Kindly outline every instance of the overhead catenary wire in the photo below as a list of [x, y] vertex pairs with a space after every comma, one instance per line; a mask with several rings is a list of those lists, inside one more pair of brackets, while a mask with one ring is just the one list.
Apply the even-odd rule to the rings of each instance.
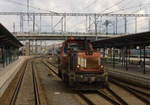
[[[29, 5], [31, 6], [29, 7], [35, 9], [45, 11], [53, 13], [59, 13], [57, 12], [45, 9], [43, 9]], [[11, 0], [7, 0], [7, 1], [18, 5], [25, 6], [26, 8], [27, 4], [19, 3], [21, 2]]]
[[63, 22], [63, 16], [53, 27], [53, 30], [62, 20]]
[[[116, 10], [118, 11], [125, 10], [133, 8], [137, 8], [137, 6], [133, 6], [131, 7], [122, 9]], [[131, 13], [134, 13], [140, 11], [138, 10], [135, 11]], [[150, 3], [146, 3], [148, 4], [142, 4], [145, 5], [150, 5]], [[110, 12], [108, 13], [113, 13], [117, 11], [112, 11], [114, 12]], [[95, 23], [93, 21], [93, 23], [91, 25]], [[144, 8], [146, 8], [145, 6]], [[141, 4], [141, 6], [142, 6], [142, 5]], [[141, 10], [141, 7], [140, 8]]]
[[[19, 2], [12, 0], [5, 0], [7, 1], [18, 5], [26, 7], [28, 5], [29, 7], [30, 8], [38, 10], [46, 11], [52, 13], [57, 14], [57, 12], [48, 10], [46, 9], [36, 8], [38, 7], [33, 6]], [[33, 19], [29, 16], [29, 17], [31, 20]], [[36, 26], [38, 26], [37, 23]]]
[[[95, 0], [82, 9], [83, 10], [84, 10], [88, 8], [97, 3], [97, 1], [98, 1], [100, 0]], [[77, 23], [79, 24], [73, 25], [70, 29], [74, 28], [73, 29], [77, 27], [77, 25], [84, 23], [85, 22], [80, 21], [80, 22]], [[71, 18], [70, 20], [72, 20]], [[89, 1], [90, 1], [91, 0], [89, 0]]]
[[109, 7], [105, 9], [98, 13], [102, 13], [116, 6], [121, 4], [121, 3], [125, 1], [126, 0], [122, 0], [118, 2]]
[[[116, 6], [121, 4], [121, 3], [125, 1], [126, 0], [122, 0], [109, 7], [105, 9], [100, 12], [101, 13], [105, 12], [105, 11], [110, 9]], [[86, 9], [96, 3], [98, 0], [94, 0], [93, 2], [84, 8], [85, 9]], [[72, 26], [75, 28], [76, 28], [78, 24], [76, 25]], [[94, 24], [94, 22], [90, 24], [90, 25]], [[79, 23], [82, 24], [84, 22], [80, 23], [82, 22]]]
[[[132, 22], [136, 20], [135, 19], [131, 19], [133, 20], [130, 20], [130, 22], [127, 22], [127, 26], [129, 27], [136, 24], [133, 24], [136, 22]], [[118, 29], [123, 29], [125, 28], [121, 26], [124, 26], [124, 23], [122, 24], [117, 25]], [[140, 19], [136, 21], [138, 22], [142, 21], [140, 20]], [[144, 24], [143, 26], [140, 22], [141, 25], [140, 26], [142, 25], [142, 27], [146, 26]], [[146, 29], [148, 29], [147, 27]]]
[[98, 0], [94, 0], [93, 2], [89, 4], [85, 7], [82, 9], [84, 10], [88, 8], [97, 3]]
[[[146, 4], [141, 4], [134, 6], [126, 8], [122, 8], [117, 10], [105, 13], [105, 14], [109, 14], [118, 12], [132, 9], [139, 7], [138, 8], [140, 7], [140, 10], [139, 9], [131, 13], [134, 14], [132, 13], [137, 13], [137, 12], [141, 10], [142, 6], [149, 5], [150, 5], [150, 3], [144, 3]], [[127, 25], [132, 24], [134, 23], [130, 23]], [[144, 6], [144, 8], [145, 8], [145, 7]], [[120, 27], [119, 26], [119, 28], [120, 28]]]
[[150, 3], [145, 3], [147, 4], [142, 4], [141, 6], [141, 4], [137, 6], [138, 5], [126, 8], [124, 8], [113, 11], [106, 13], [104, 14], [113, 14], [111, 13], [122, 11], [135, 8], [140, 7], [140, 9], [142, 5], [150, 5]]
[[150, 3], [147, 3], [145, 4], [140, 5], [142, 4], [139, 5], [135, 5], [131, 7], [123, 8], [109, 12], [103, 13], [106, 14], [110, 14], [122, 11], [133, 9], [135, 8], [139, 8], [140, 7], [141, 9], [141, 6], [148, 5], [150, 5]]
[[[131, 25], [135, 23], [133, 22], [131, 22], [135, 20], [134, 19], [130, 22], [128, 22], [127, 25]], [[122, 28], [120, 27], [124, 25], [121, 24], [117, 26], [119, 26], [119, 28]], [[140, 19], [136, 21], [138, 22], [142, 20], [140, 20]]]
[[[121, 4], [121, 3], [125, 1], [126, 0], [122, 0], [118, 2], [111, 6], [107, 8], [102, 11], [101, 12], [101, 13], [106, 11], [107, 10], [108, 10], [116, 6]], [[96, 0], [94, 1], [86, 7], [84, 8], [87, 8], [93, 5], [94, 4], [96, 4], [94, 3], [98, 1]], [[82, 24], [83, 22], [82, 23], [80, 22], [77, 24], [72, 26], [74, 28], [75, 28], [79, 25], [78, 24]], [[94, 22], [90, 24], [90, 25], [94, 24]]]
[[[117, 10], [105, 13], [106, 14], [111, 14], [116, 12], [123, 11], [136, 8], [138, 7], [142, 7], [144, 5], [150, 5], [150, 3], [145, 3], [147, 4], [142, 4], [130, 7], [126, 8], [122, 8]], [[105, 9], [102, 11], [100, 12], [103, 12], [112, 8], [116, 6], [121, 4], [121, 3], [125, 1], [126, 0], [122, 0], [116, 3], [110, 7]]]
[[140, 7], [135, 10], [137, 11], [132, 11], [131, 14], [133, 14], [137, 13], [142, 10], [149, 8], [150, 7], [145, 7], [146, 5], [149, 6], [150, 4], [149, 2], [148, 4], [144, 4], [140, 6], [138, 6]]
[[126, 0], [122, 0], [116, 3], [110, 7], [107, 8], [102, 11], [101, 12], [101, 13], [105, 12], [104, 14], [109, 14], [107, 13], [111, 14], [109, 13], [115, 13], [116, 12], [128, 10], [141, 7], [145, 5], [150, 5], [150, 3], [147, 3], [135, 5], [130, 7], [126, 7], [125, 9], [125, 7], [117, 9], [118, 10], [114, 10], [110, 12], [106, 12], [105, 11], [110, 9], [118, 5], [119, 5], [125, 1]]
[[[105, 9], [102, 11], [106, 11], [109, 10], [114, 7], [121, 4], [121, 3], [125, 1], [126, 0], [122, 0], [120, 1]], [[127, 8], [123, 8], [113, 11], [105, 13], [107, 14], [111, 14], [116, 12], [128, 10], [133, 8], [133, 7], [129, 7]], [[51, 11], [43, 9], [38, 8], [31, 6], [30, 7], [35, 9], [42, 10], [55, 13], [54, 11]], [[96, 1], [97, 2], [99, 0], [94, 0], [92, 3], [87, 6], [87, 8], [90, 6], [94, 5]], [[17, 4], [18, 2], [18, 5], [23, 5], [23, 6], [27, 5], [19, 2], [13, 1], [13, 2]], [[140, 6], [138, 6], [134, 6], [135, 9], [136, 8]], [[12, 3], [12, 0], [8, 0], [6, 1], [11, 1]], [[80, 23], [81, 23], [81, 22], [80, 21]], [[83, 22], [82, 21], [82, 23], [83, 23]], [[77, 25], [78, 25], [78, 24], [77, 23]]]

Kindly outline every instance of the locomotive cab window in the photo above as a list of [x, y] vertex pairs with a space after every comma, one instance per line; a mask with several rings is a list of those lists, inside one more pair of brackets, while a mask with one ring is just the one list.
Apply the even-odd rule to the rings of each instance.
[[[67, 46], [67, 50], [71, 50], [75, 51], [82, 50], [87, 50], [87, 48], [89, 49], [90, 48], [89, 44], [85, 45], [84, 42], [77, 43], [73, 42], [72, 43], [68, 43]], [[86, 45], [87, 47], [85, 47]]]

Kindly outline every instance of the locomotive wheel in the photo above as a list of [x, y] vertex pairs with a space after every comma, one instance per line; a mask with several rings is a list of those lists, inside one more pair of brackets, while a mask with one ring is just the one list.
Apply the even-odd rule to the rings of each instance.
[[110, 86], [109, 85], [107, 82], [103, 82], [102, 84], [102, 88], [106, 88]]
[[64, 75], [64, 82], [66, 85], [66, 75]]
[[63, 80], [65, 84], [71, 87], [74, 87], [74, 81], [70, 79], [68, 75], [63, 74], [62, 77]]
[[105, 82], [104, 85], [104, 87], [109, 87], [109, 86], [108, 82]]
[[66, 74], [66, 84], [69, 85], [69, 78]]

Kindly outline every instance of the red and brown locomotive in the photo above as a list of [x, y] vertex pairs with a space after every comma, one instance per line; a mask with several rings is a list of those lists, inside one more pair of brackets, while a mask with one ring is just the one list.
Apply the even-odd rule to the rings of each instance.
[[64, 42], [62, 47], [61, 50], [61, 54], [59, 60], [59, 75], [65, 83], [72, 87], [73, 87], [76, 89], [83, 89], [87, 90], [92, 89], [98, 89], [106, 85], [107, 83], [107, 74], [104, 70], [104, 66], [101, 63], [101, 53], [99, 52], [94, 51], [94, 50], [90, 41], [86, 40], [85, 40], [70, 38]]

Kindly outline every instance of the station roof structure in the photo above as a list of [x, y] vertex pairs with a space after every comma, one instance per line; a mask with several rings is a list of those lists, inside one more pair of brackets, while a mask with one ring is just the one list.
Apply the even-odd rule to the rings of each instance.
[[95, 41], [91, 43], [93, 44], [94, 48], [124, 48], [122, 47], [136, 48], [136, 46], [145, 46], [150, 45], [150, 30], [149, 32], [145, 32], [133, 34], [125, 35], [113, 38], [111, 38]]
[[0, 23], [0, 46], [11, 46], [17, 48], [21, 47], [22, 46], [23, 46], [21, 42], [18, 40], [17, 39], [15, 36], [12, 36], [14, 35], [10, 32]]

